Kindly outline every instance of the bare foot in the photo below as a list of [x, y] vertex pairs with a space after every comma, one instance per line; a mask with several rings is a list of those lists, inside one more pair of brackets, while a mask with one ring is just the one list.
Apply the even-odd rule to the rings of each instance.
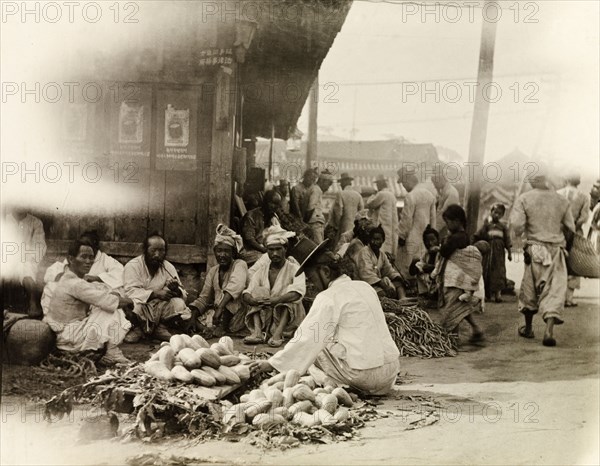
[[254, 332], [252, 334], [244, 338], [243, 341], [246, 344], [257, 344], [264, 343], [264, 339], [262, 335], [261, 335]]
[[547, 330], [544, 334], [543, 341], [543, 345], [548, 347], [552, 347], [556, 346], [556, 341], [553, 337], [553, 334]]
[[29, 304], [28, 315], [31, 319], [41, 319], [43, 316], [43, 312], [39, 304], [37, 301], [32, 299]]

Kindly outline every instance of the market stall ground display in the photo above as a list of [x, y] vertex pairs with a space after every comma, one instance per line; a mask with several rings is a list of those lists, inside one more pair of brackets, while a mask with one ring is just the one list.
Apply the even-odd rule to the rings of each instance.
[[[180, 439], [192, 442], [205, 442], [219, 439], [234, 442], [243, 442], [265, 449], [286, 449], [304, 444], [326, 444], [360, 438], [360, 430], [369, 422], [392, 416], [399, 416], [399, 430], [410, 430], [434, 423], [437, 418], [416, 408], [411, 418], [404, 409], [401, 413], [392, 413], [378, 409], [380, 399], [362, 399], [352, 393], [348, 394], [330, 387], [317, 387], [311, 390], [311, 377], [301, 377], [297, 384], [283, 389], [288, 397], [283, 399], [284, 405], [278, 407], [277, 382], [267, 381], [261, 376], [249, 379], [246, 384], [219, 400], [208, 401], [200, 395], [194, 385], [176, 381], [162, 381], [146, 373], [142, 363], [131, 367], [112, 370], [79, 386], [69, 388], [45, 404], [45, 417], [54, 424], [61, 418], [70, 419], [71, 411], [85, 406], [93, 411], [107, 413], [92, 422], [95, 427], [108, 424], [95, 439], [86, 428], [90, 422], [84, 423], [79, 434], [79, 440], [91, 441], [98, 440], [113, 430], [121, 441], [140, 441], [147, 442], [170, 441]], [[118, 428], [114, 427], [117, 412]], [[245, 410], [240, 409], [241, 404], [245, 404]], [[269, 407], [265, 413], [258, 412]], [[284, 407], [291, 402], [290, 408]]]
[[115, 421], [114, 412], [119, 414], [119, 429], [113, 429], [121, 439], [138, 439], [152, 441], [178, 436], [199, 441], [222, 439], [236, 442], [244, 441], [262, 448], [277, 448], [284, 449], [306, 443], [328, 443], [349, 440], [358, 437], [358, 430], [368, 421], [386, 416], [374, 410], [375, 404], [339, 387], [319, 387], [310, 375], [303, 376], [294, 370], [272, 376], [260, 375], [251, 377], [246, 362], [254, 358], [264, 358], [270, 355], [261, 353], [248, 356], [233, 349], [233, 341], [227, 336], [212, 344], [197, 336], [176, 335], [168, 343], [164, 343], [146, 362], [110, 370], [82, 384], [68, 388], [45, 403], [45, 418], [54, 421], [70, 414], [76, 405], [87, 404], [107, 412], [111, 430]]
[[[58, 394], [66, 387], [81, 385], [97, 373], [93, 360], [63, 353], [50, 354], [39, 366], [3, 366], [2, 396], [23, 396], [30, 400], [37, 401], [50, 398]], [[399, 349], [401, 356], [432, 358], [452, 356], [456, 355], [456, 349], [441, 328], [433, 322], [429, 316], [414, 299], [396, 300], [382, 298], [381, 302], [384, 309], [389, 330]], [[175, 338], [175, 349], [182, 349], [182, 341], [187, 342], [193, 352], [197, 355], [199, 346], [208, 350], [207, 346], [216, 348], [220, 363], [222, 357], [225, 362], [224, 367], [231, 367], [240, 357], [240, 364], [245, 357], [243, 353], [250, 351], [265, 351], [265, 359], [274, 351], [266, 345], [251, 347], [242, 344], [240, 339], [233, 340], [225, 338], [227, 351], [220, 345], [210, 344], [200, 336], [191, 337], [180, 335]], [[204, 380], [208, 387], [197, 386], [196, 390], [213, 399], [231, 391], [231, 385], [227, 386], [217, 384], [217, 378], [222, 378], [225, 374], [212, 376], [202, 366], [195, 368], [194, 358], [187, 350], [182, 356], [187, 354], [188, 370], [180, 357], [173, 359], [173, 366], [181, 367], [174, 372], [185, 378], [190, 376], [183, 369], [194, 373], [199, 380]], [[157, 370], [158, 350], [168, 351], [158, 347], [159, 343], [124, 345], [123, 349], [127, 357], [134, 361], [143, 362], [147, 360], [149, 351], [155, 351], [154, 356], [148, 364], [150, 370]], [[215, 378], [215, 384], [211, 387], [211, 377]], [[169, 379], [173, 374], [168, 375], [163, 371], [163, 375]], [[170, 342], [163, 342], [163, 346], [171, 346]], [[233, 350], [234, 343], [239, 352]], [[195, 343], [189, 343], [190, 337]], [[212, 366], [213, 371], [218, 370]]]
[[380, 299], [384, 311], [389, 331], [400, 352], [400, 356], [413, 357], [436, 358], [456, 356], [457, 352], [455, 345], [445, 331], [433, 321], [427, 312], [423, 310], [415, 300], [404, 300], [400, 301], [387, 298]]
[[185, 334], [171, 336], [169, 343], [165, 342], [161, 347], [144, 365], [145, 372], [161, 381], [177, 381], [197, 385], [196, 391], [207, 400], [219, 399], [239, 387], [241, 383], [250, 378], [249, 366], [243, 363], [251, 359], [243, 354], [234, 354], [234, 343], [230, 337], [224, 336], [217, 342], [210, 345], [203, 337], [196, 335], [191, 337]]

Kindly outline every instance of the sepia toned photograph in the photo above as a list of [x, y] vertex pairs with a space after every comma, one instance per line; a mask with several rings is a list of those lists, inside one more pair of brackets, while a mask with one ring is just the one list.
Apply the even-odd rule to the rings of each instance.
[[0, 290], [3, 310], [0, 383], [0, 465], [170, 466], [231, 465], [595, 465], [600, 463], [600, 7], [597, 0], [102, 0], [92, 1], [0, 0], [0, 245]]

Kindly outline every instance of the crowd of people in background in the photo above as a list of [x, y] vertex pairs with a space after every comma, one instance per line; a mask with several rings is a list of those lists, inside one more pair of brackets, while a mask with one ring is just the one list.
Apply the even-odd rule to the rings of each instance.
[[[512, 238], [523, 236], [524, 273], [518, 298], [518, 310], [524, 315], [524, 325], [517, 331], [522, 338], [534, 338], [533, 316], [540, 312], [546, 325], [542, 341], [545, 346], [555, 346], [554, 327], [563, 323], [563, 307], [575, 306], [574, 292], [580, 286], [579, 278], [568, 274], [565, 258], [573, 235], [582, 231], [591, 214], [590, 240], [600, 254], [600, 180], [589, 196], [579, 191], [580, 177], [568, 175], [564, 189], [554, 190], [541, 170], [530, 181], [532, 189], [520, 195], [511, 207], [496, 203], [472, 238], [467, 232], [467, 218], [455, 187], [439, 174], [432, 177], [433, 190], [429, 189], [416, 171], [398, 170], [398, 183], [407, 191], [401, 211], [384, 175], [376, 177], [377, 192], [366, 200], [352, 187], [353, 177], [344, 172], [337, 181], [341, 187], [327, 216], [323, 196], [335, 182], [331, 172], [307, 169], [300, 183], [290, 188], [288, 180], [265, 192], [259, 205], [243, 214], [238, 232], [224, 224], [217, 227], [213, 251], [216, 264], [208, 269], [199, 297], [190, 303], [176, 268], [167, 260], [168, 242], [158, 233], [150, 234], [142, 243], [142, 253], [124, 265], [102, 252], [97, 233], [86, 231], [68, 250], [67, 257], [46, 269], [43, 291], [35, 282], [40, 255], [19, 264], [16, 280], [28, 294], [30, 318], [43, 317], [57, 335], [58, 348], [65, 351], [101, 351], [108, 363], [127, 361], [118, 348], [122, 342], [137, 342], [144, 338], [168, 340], [173, 333], [210, 331], [212, 335], [243, 334], [245, 344], [265, 343], [276, 349], [288, 341], [310, 312], [310, 288], [322, 289], [323, 276], [306, 277], [301, 268], [302, 254], [293, 254], [309, 242], [314, 250], [327, 251], [327, 269], [336, 276], [366, 283], [378, 298], [404, 299], [409, 295], [417, 295], [428, 308], [438, 308], [432, 315], [449, 334], [458, 339], [458, 326], [464, 319], [472, 329], [470, 341], [476, 343], [485, 340], [483, 329], [478, 325], [475, 314], [481, 311], [485, 301], [501, 302], [507, 283], [505, 259], [512, 260]], [[16, 209], [7, 216], [7, 225], [13, 228], [25, 243], [45, 246], [42, 223], [27, 211]], [[288, 366], [284, 358], [271, 364]], [[512, 209], [506, 223], [507, 207]]]

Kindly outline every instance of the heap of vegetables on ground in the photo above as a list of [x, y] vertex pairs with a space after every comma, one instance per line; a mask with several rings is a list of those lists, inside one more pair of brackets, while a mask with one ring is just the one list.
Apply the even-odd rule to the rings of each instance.
[[[240, 402], [227, 408], [222, 418], [223, 424], [230, 427], [236, 424], [247, 422], [259, 427], [271, 426], [287, 422], [306, 427], [318, 425], [331, 425], [348, 419], [348, 408], [353, 406], [352, 397], [342, 388], [328, 387], [317, 387], [316, 381], [309, 375], [302, 377], [295, 369], [275, 375], [260, 387], [240, 396]], [[147, 374], [164, 381], [176, 381], [208, 387], [223, 385], [235, 385], [246, 381], [250, 376], [248, 366], [244, 363], [251, 359], [243, 354], [235, 354], [232, 338], [226, 336], [211, 345], [199, 335], [189, 336], [184, 334], [174, 336], [156, 352], [144, 366]]]
[[191, 337], [185, 334], [172, 336], [169, 342], [164, 344], [144, 365], [145, 371], [150, 375], [160, 380], [169, 381], [177, 381], [185, 383], [193, 383], [206, 387], [212, 387], [216, 385], [235, 385], [247, 380], [250, 376], [249, 367], [243, 363], [250, 360], [246, 355], [234, 355], [233, 340], [229, 337], [222, 337], [218, 342], [211, 345], [201, 336], [195, 335]]

